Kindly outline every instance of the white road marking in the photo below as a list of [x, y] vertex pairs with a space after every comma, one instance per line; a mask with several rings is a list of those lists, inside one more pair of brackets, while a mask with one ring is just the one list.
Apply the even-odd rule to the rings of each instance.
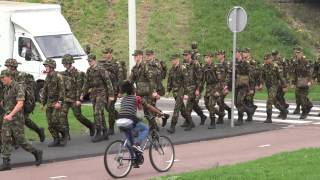
[[270, 147], [272, 145], [268, 144], [266, 144], [258, 146], [259, 148]]
[[[175, 159], [174, 162], [179, 162], [180, 160], [179, 159]], [[165, 161], [166, 163], [170, 163], [172, 161]]]
[[56, 176], [52, 177], [48, 177], [51, 179], [56, 179], [67, 178], [67, 176]]

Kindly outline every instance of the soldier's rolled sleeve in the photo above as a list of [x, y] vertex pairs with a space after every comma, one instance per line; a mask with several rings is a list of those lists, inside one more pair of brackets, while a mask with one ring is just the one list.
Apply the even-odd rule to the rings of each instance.
[[24, 101], [25, 99], [25, 86], [22, 84], [18, 84], [17, 93], [16, 100], [19, 101]]

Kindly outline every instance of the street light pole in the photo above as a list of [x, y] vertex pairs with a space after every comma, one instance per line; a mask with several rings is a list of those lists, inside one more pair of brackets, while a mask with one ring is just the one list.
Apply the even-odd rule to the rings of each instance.
[[129, 35], [129, 66], [128, 73], [130, 72], [133, 67], [135, 63], [134, 61], [134, 57], [132, 55], [134, 51], [136, 48], [136, 0], [128, 0], [128, 17]]

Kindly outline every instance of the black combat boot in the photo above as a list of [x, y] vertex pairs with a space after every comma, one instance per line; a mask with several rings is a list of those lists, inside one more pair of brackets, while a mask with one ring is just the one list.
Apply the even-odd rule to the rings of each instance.
[[40, 142], [44, 142], [45, 140], [45, 133], [44, 128], [39, 128], [37, 131], [38, 137], [39, 135]]
[[307, 106], [306, 113], [307, 114], [309, 114], [313, 106], [314, 105], [310, 104]]
[[185, 120], [183, 124], [179, 126], [182, 127], [187, 127], [188, 125], [187, 121]]
[[103, 132], [102, 134], [103, 140], [108, 140], [109, 138], [109, 136], [108, 129], [104, 128], [106, 129], [103, 129], [102, 133]]
[[3, 163], [0, 167], [0, 171], [6, 171], [11, 170], [10, 159], [8, 158], [3, 158]]
[[243, 125], [243, 113], [239, 113], [238, 111], [238, 120], [235, 124], [235, 126], [239, 126]]
[[168, 119], [170, 116], [169, 114], [164, 114], [162, 117], [162, 125], [160, 126], [165, 127], [166, 126]]
[[31, 153], [34, 155], [35, 159], [35, 165], [38, 166], [41, 164], [42, 164], [43, 156], [43, 151], [41, 150], [36, 150], [36, 151]]
[[170, 127], [167, 129], [168, 132], [172, 134], [175, 133], [175, 126], [176, 124], [175, 123], [171, 123]]
[[307, 113], [306, 112], [302, 112], [300, 118], [298, 119], [306, 119], [307, 115]]
[[91, 137], [94, 136], [95, 132], [95, 126], [92, 124], [89, 128], [89, 132]]
[[114, 127], [110, 128], [109, 127], [108, 134], [109, 135], [114, 135]]
[[263, 122], [266, 123], [272, 123], [272, 118], [271, 120], [272, 116], [272, 110], [270, 111], [271, 110], [267, 110], [267, 117], [265, 121]]
[[224, 116], [219, 116], [218, 119], [219, 120], [215, 123], [218, 124], [223, 124], [225, 122], [223, 120]]
[[62, 146], [66, 146], [69, 139], [70, 139], [69, 130], [65, 129], [67, 130], [65, 130], [61, 132], [62, 136], [61, 140], [60, 141], [60, 145]]
[[200, 125], [204, 125], [205, 123], [206, 118], [207, 120], [207, 116], [203, 114], [201, 117], [201, 120]]
[[279, 114], [283, 115], [281, 116], [282, 120], [288, 119], [287, 118], [287, 116], [289, 112], [286, 108], [285, 110], [284, 110]]
[[296, 108], [293, 113], [294, 114], [300, 114], [300, 105], [297, 104]]
[[49, 147], [55, 147], [60, 146], [60, 139], [59, 138], [55, 138], [54, 137], [53, 142], [49, 143], [48, 146]]
[[193, 130], [191, 129], [195, 127], [193, 120], [192, 122], [192, 120], [188, 121], [190, 122], [186, 128], [183, 130], [188, 131]]
[[210, 116], [211, 121], [209, 126], [208, 129], [216, 129], [216, 127], [215, 116]]

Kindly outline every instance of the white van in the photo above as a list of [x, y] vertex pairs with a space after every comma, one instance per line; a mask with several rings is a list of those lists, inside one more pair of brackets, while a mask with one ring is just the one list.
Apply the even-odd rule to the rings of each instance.
[[57, 64], [57, 71], [63, 71], [64, 69], [61, 61], [64, 54], [71, 54], [75, 60], [74, 66], [81, 71], [85, 72], [88, 67], [88, 64], [86, 60], [87, 56], [72, 32], [68, 23], [61, 13], [61, 9], [60, 5], [54, 4], [44, 4], [30, 3], [16, 2], [0, 1], [0, 61], [1, 69], [4, 69], [5, 60], [9, 58], [14, 58], [20, 63], [18, 70], [32, 74], [39, 84], [42, 84], [45, 78], [43, 62], [46, 58], [53, 58]]

